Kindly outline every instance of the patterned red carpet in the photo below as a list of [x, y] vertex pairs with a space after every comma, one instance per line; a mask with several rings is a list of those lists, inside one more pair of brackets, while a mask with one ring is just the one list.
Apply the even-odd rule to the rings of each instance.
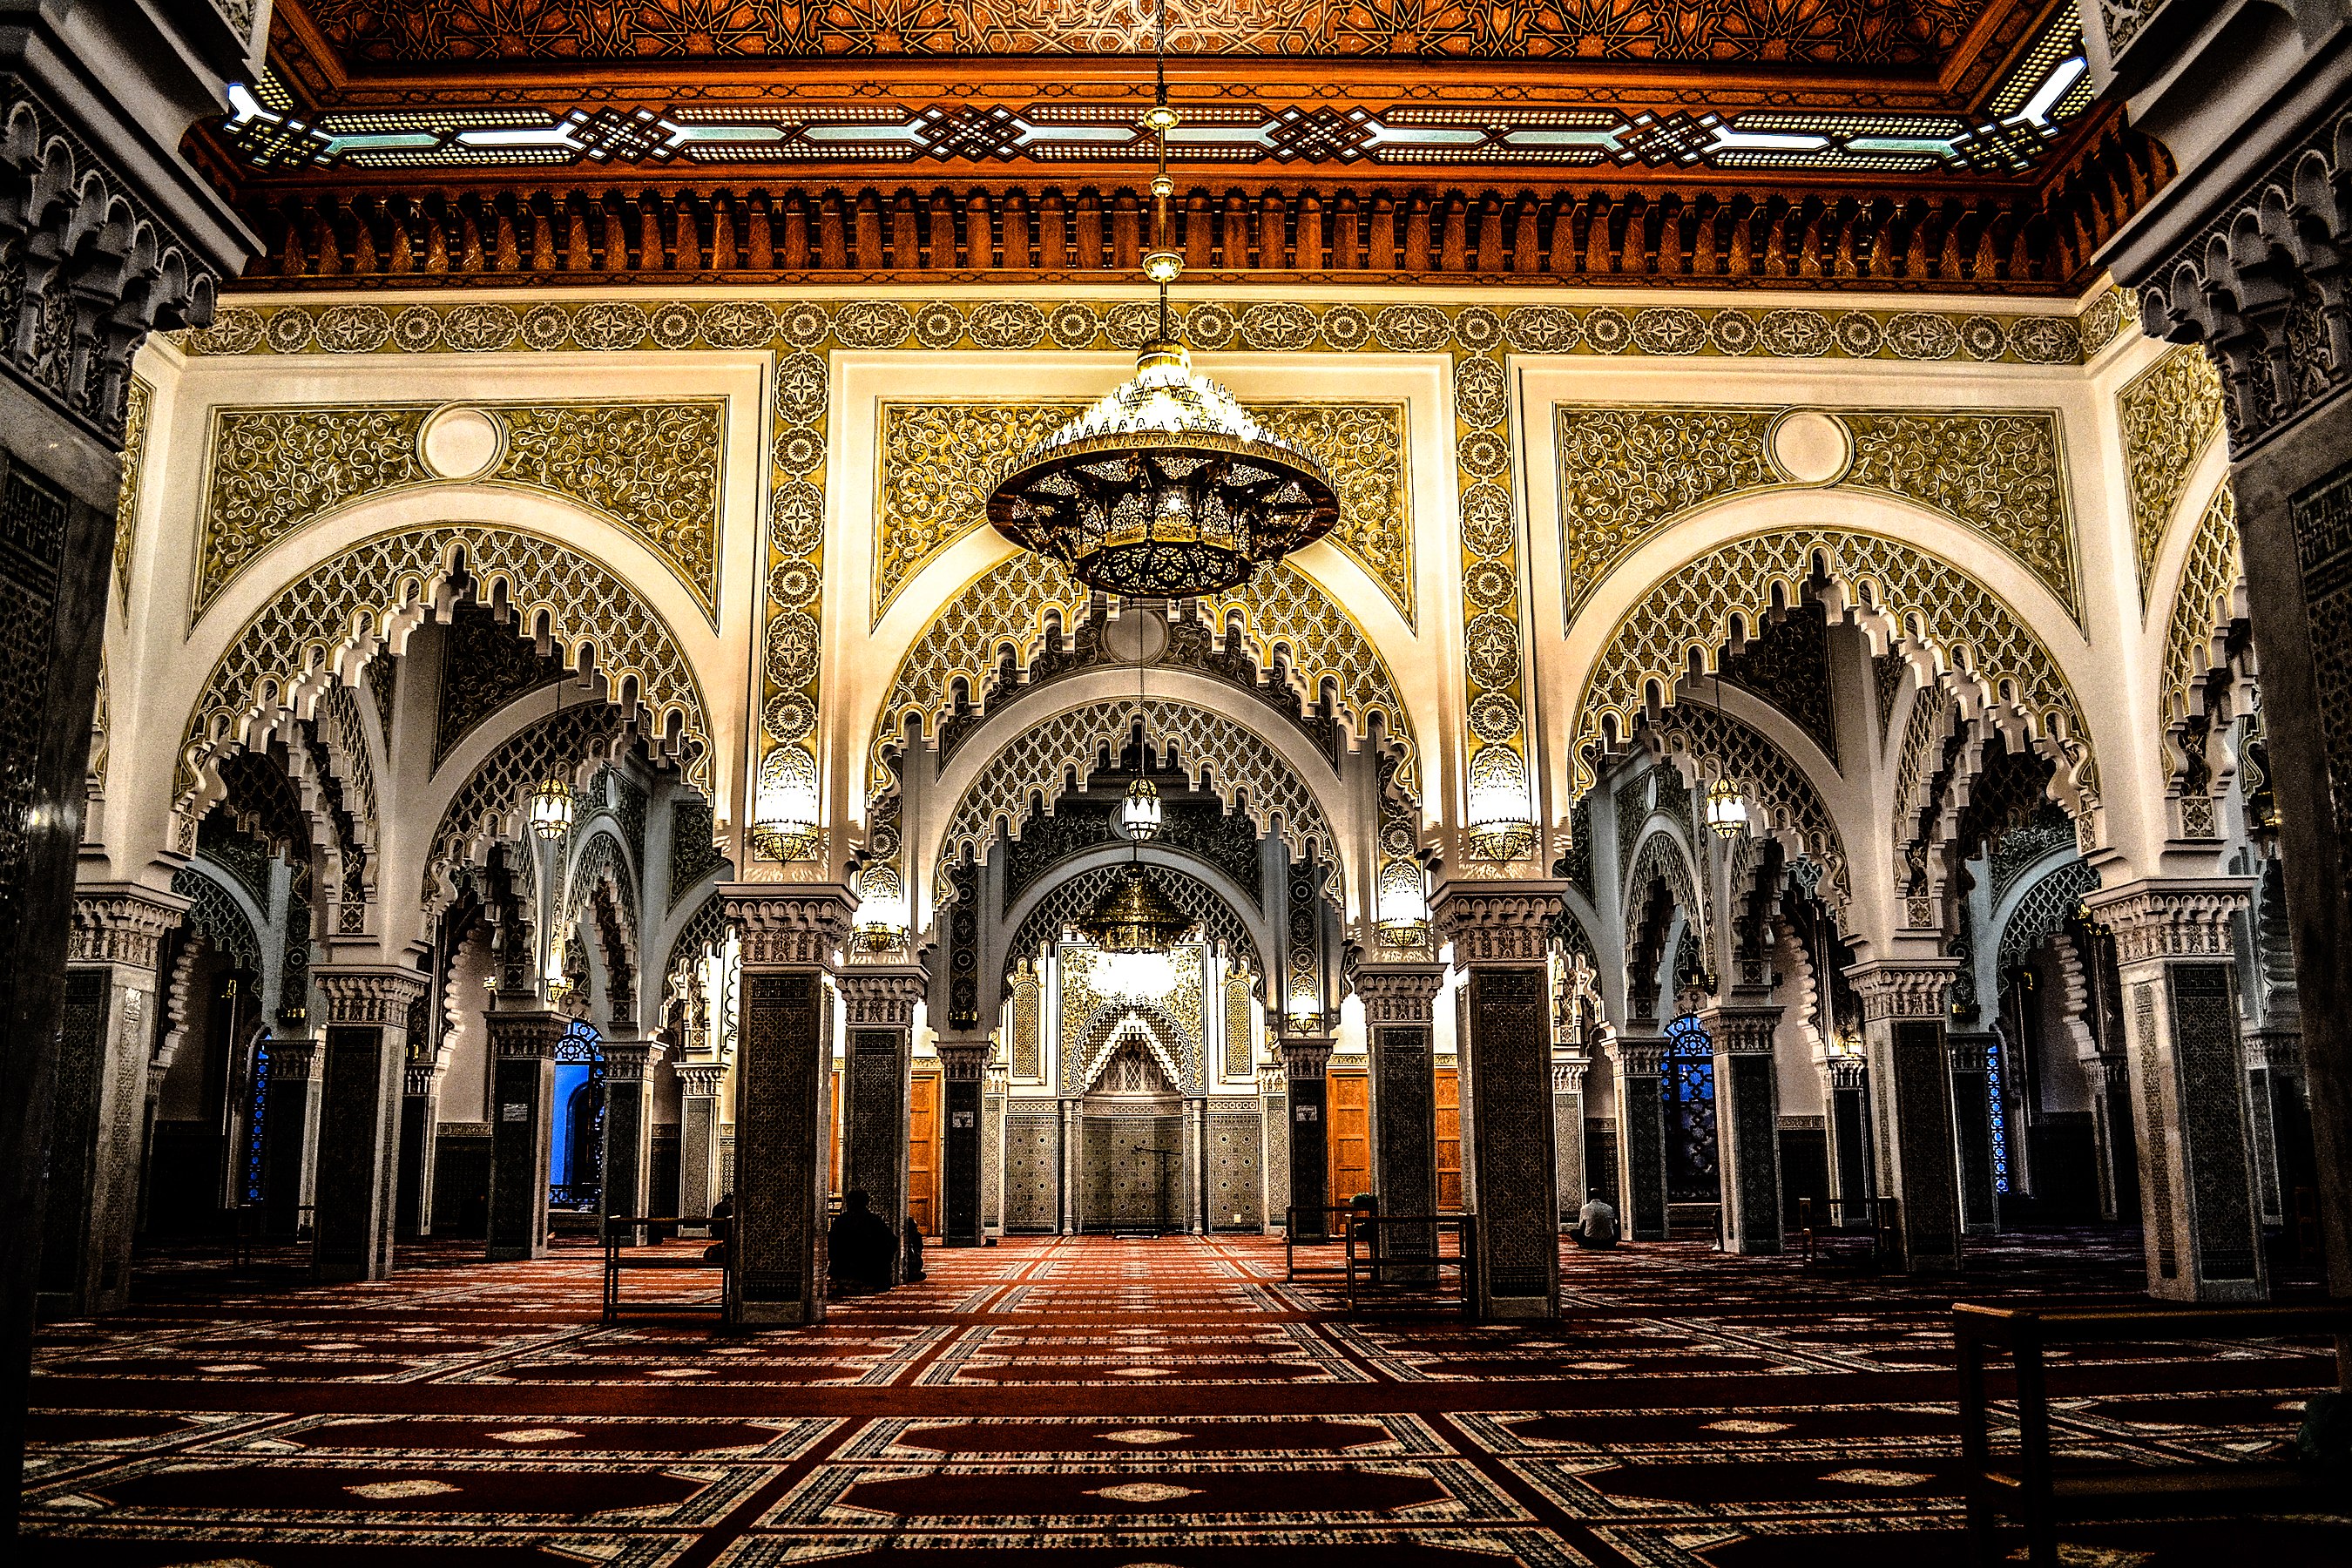
[[[1492, 1328], [1425, 1313], [1349, 1320], [1328, 1291], [1285, 1285], [1278, 1241], [1086, 1239], [931, 1253], [928, 1283], [840, 1304], [821, 1330], [732, 1335], [688, 1320], [599, 1326], [595, 1254], [491, 1267], [453, 1249], [413, 1251], [393, 1281], [340, 1288], [235, 1278], [198, 1258], [152, 1261], [132, 1313], [50, 1328], [38, 1355], [26, 1516], [37, 1564], [761, 1564], [843, 1560], [968, 1568], [974, 1552], [1021, 1552], [1024, 1564], [1648, 1564], [1717, 1568], [1937, 1568], [1967, 1561], [1955, 1485], [1950, 1286], [1806, 1276], [1792, 1260], [1726, 1258], [1693, 1244], [1566, 1257], [1567, 1315], [1558, 1326]], [[2318, 1345], [2197, 1345], [2086, 1352], [2056, 1368], [2053, 1386], [2068, 1453], [2157, 1465], [2261, 1457], [2292, 1436], [2300, 1398], [2333, 1374]], [[2072, 1530], [2067, 1561], [2086, 1568], [2352, 1563], [2352, 1521], [2311, 1519]], [[1979, 1255], [1967, 1296], [2128, 1293], [2137, 1247], [2079, 1235], [2016, 1238]], [[646, 1271], [632, 1288], [674, 1294], [679, 1276]]]

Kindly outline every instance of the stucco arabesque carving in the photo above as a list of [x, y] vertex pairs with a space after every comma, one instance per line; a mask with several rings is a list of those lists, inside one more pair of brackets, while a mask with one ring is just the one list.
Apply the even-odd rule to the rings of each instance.
[[1435, 999], [1443, 988], [1446, 967], [1434, 963], [1406, 964], [1364, 963], [1354, 971], [1351, 986], [1361, 1003], [1365, 1026], [1393, 1025], [1426, 1025], [1432, 1022]]
[[2241, 879], [2215, 879], [2132, 883], [2110, 891], [2091, 894], [2085, 900], [2093, 919], [2114, 933], [2118, 963], [2126, 964], [2168, 959], [2207, 959], [2223, 963], [2233, 963], [2232, 921], [2251, 904], [2251, 886]]
[[742, 963], [746, 968], [836, 968], [843, 942], [847, 939], [854, 905], [846, 891], [841, 889], [761, 885], [757, 887], [731, 887], [721, 890], [726, 918], [739, 932]]
[[76, 889], [68, 941], [68, 963], [90, 964], [107, 963], [152, 972], [159, 967], [161, 941], [180, 926], [193, 900], [131, 885], [106, 887], [86, 885]]
[[392, 966], [321, 966], [312, 969], [312, 976], [325, 1003], [327, 1025], [395, 1026], [404, 1025], [408, 1005], [425, 992], [428, 978], [417, 971]]
[[845, 1023], [853, 1026], [911, 1027], [915, 1005], [923, 998], [928, 980], [922, 968], [912, 965], [845, 967], [835, 981], [844, 1000]]
[[1957, 958], [1932, 960], [1874, 961], [1851, 967], [1844, 972], [1859, 998], [1864, 1021], [1945, 1018], [1948, 988], [1960, 963]]
[[1490, 887], [1442, 885], [1432, 911], [1439, 942], [1451, 944], [1457, 967], [1482, 963], [1541, 964], [1548, 959], [1557, 917], [1564, 903], [1561, 889], [1539, 883], [1517, 883]]

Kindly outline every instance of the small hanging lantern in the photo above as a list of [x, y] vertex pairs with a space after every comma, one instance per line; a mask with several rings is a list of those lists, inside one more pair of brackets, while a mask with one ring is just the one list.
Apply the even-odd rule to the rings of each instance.
[[1129, 839], [1147, 842], [1156, 839], [1163, 830], [1162, 805], [1156, 787], [1150, 779], [1138, 776], [1129, 786], [1121, 809], [1121, 824]]
[[1719, 777], [1709, 786], [1705, 804], [1706, 823], [1711, 832], [1727, 842], [1746, 833], [1748, 824], [1747, 805], [1727, 780]]
[[1083, 937], [1095, 947], [1111, 952], [1165, 952], [1181, 942], [1196, 923], [1171, 902], [1155, 879], [1139, 865], [1129, 865], [1120, 881], [1113, 886], [1075, 926]]
[[543, 840], [552, 840], [567, 836], [572, 826], [574, 812], [574, 796], [567, 780], [559, 775], [551, 774], [532, 790], [529, 804], [529, 826], [530, 833]]

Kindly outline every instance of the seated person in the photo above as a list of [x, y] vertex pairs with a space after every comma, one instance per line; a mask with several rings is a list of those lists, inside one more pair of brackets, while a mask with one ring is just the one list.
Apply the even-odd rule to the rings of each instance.
[[926, 1279], [923, 1258], [924, 1240], [919, 1225], [912, 1215], [907, 1215], [903, 1223], [902, 1237], [903, 1264], [901, 1273], [902, 1282], [920, 1282]]
[[891, 1286], [894, 1254], [899, 1244], [887, 1225], [872, 1212], [870, 1195], [861, 1188], [845, 1194], [841, 1210], [828, 1231], [828, 1268], [833, 1287], [844, 1292], [885, 1289]]
[[1577, 1247], [1594, 1249], [1605, 1249], [1615, 1247], [1620, 1237], [1619, 1219], [1614, 1209], [1603, 1200], [1601, 1190], [1591, 1189], [1587, 1202], [1579, 1212], [1577, 1221], [1569, 1233]]
[[727, 1262], [731, 1236], [732, 1194], [722, 1196], [711, 1208], [709, 1218], [709, 1234], [713, 1239], [703, 1252], [703, 1262], [708, 1266], [721, 1266]]

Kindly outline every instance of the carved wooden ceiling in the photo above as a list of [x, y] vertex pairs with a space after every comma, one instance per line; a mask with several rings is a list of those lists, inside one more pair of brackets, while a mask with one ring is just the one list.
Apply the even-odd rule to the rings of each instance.
[[[1171, 140], [1181, 244], [1209, 272], [1575, 277], [1601, 269], [1626, 279], [1819, 278], [1826, 285], [2052, 291], [2076, 286], [2087, 255], [2168, 173], [2162, 153], [2092, 100], [2074, 0], [1170, 0], [1171, 89], [1186, 120]], [[267, 78], [234, 91], [235, 115], [201, 134], [203, 156], [271, 241], [265, 271], [280, 280], [351, 279], [361, 249], [391, 271], [405, 214], [418, 280], [518, 271], [1060, 275], [1120, 268], [1119, 213], [1149, 183], [1151, 0], [278, 0]], [[751, 231], [780, 234], [797, 218], [810, 237], [799, 255], [779, 237], [761, 258]], [[502, 203], [514, 234], [509, 267], [492, 208]]]

